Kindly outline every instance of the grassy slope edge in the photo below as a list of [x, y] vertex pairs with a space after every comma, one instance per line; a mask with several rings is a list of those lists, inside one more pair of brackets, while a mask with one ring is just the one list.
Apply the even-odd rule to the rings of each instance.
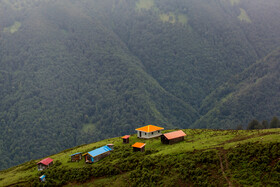
[[[148, 140], [138, 140], [135, 134], [131, 136], [129, 144], [122, 144], [122, 140], [118, 137], [72, 148], [51, 156], [55, 162], [54, 166], [42, 172], [37, 172], [36, 162], [40, 160], [34, 160], [0, 172], [0, 186], [19, 185], [39, 185], [38, 178], [43, 172], [47, 177], [47, 183], [44, 185], [67, 185], [98, 186], [133, 186], [141, 184], [144, 186], [157, 185], [172, 185], [176, 184], [187, 185], [222, 185], [226, 184], [231, 185], [276, 185], [280, 178], [280, 129], [252, 130], [219, 130], [197, 129], [185, 129], [187, 135], [184, 141], [173, 145], [162, 145], [159, 138]], [[85, 152], [109, 143], [113, 143], [115, 148], [111, 155], [96, 163], [91, 165], [87, 165], [82, 161], [75, 163], [68, 162], [70, 159], [69, 155], [76, 152]], [[132, 153], [131, 145], [137, 141], [146, 142], [146, 153]]]

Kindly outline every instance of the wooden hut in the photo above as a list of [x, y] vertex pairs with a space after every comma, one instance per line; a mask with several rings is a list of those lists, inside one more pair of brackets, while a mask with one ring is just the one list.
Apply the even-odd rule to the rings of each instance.
[[75, 153], [71, 155], [70, 154], [71, 160], [72, 162], [76, 162], [81, 160], [82, 158], [82, 153], [80, 152], [76, 153]]
[[113, 149], [109, 148], [106, 144], [106, 146], [101, 147], [84, 154], [83, 155], [85, 158], [85, 162], [88, 163], [92, 163], [96, 162], [105, 157], [110, 155], [110, 151]]
[[135, 129], [137, 132], [137, 137], [140, 138], [148, 139], [158, 137], [162, 135], [161, 131], [164, 129], [164, 128], [152, 125], [148, 125], [140, 128]]
[[136, 143], [132, 145], [134, 153], [135, 152], [139, 151], [144, 152], [145, 150], [145, 145], [147, 144], [143, 143], [137, 142]]
[[40, 171], [50, 167], [53, 163], [53, 159], [49, 158], [46, 158], [37, 163], [38, 167], [38, 171]]
[[129, 143], [129, 139], [130, 135], [126, 135], [122, 137], [123, 141], [123, 143], [126, 143], [124, 144]]
[[166, 133], [161, 136], [161, 142], [164, 144], [171, 144], [179, 142], [184, 140], [184, 136], [186, 136], [186, 134], [181, 130], [177, 131], [171, 132], [170, 133]]
[[107, 144], [107, 145], [111, 150], [112, 152], [114, 149], [114, 144]]

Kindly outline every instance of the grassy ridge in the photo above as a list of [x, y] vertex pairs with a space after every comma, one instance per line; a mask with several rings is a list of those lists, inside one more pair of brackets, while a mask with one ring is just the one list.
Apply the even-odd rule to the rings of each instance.
[[[118, 137], [73, 148], [51, 156], [55, 162], [54, 167], [39, 173], [35, 164], [40, 160], [34, 160], [18, 166], [0, 172], [0, 186], [17, 185], [38, 185], [38, 177], [44, 173], [47, 177], [47, 185], [85, 185], [104, 186], [108, 185], [113, 186], [133, 186], [141, 184], [148, 186], [153, 185], [173, 185], [179, 183], [182, 185], [251, 185], [275, 185], [280, 176], [280, 164], [279, 160], [280, 156], [280, 129], [252, 130], [227, 130], [187, 129], [183, 131], [188, 135], [184, 141], [173, 145], [162, 145], [159, 138], [148, 140], [139, 140], [134, 133], [130, 139], [130, 144], [122, 144], [122, 140]], [[76, 152], [86, 152], [109, 143], [114, 143], [115, 149], [111, 155], [98, 162], [91, 165], [87, 165], [82, 161], [75, 163], [69, 163], [70, 155]], [[137, 141], [146, 142], [146, 153], [132, 153], [131, 145]]]

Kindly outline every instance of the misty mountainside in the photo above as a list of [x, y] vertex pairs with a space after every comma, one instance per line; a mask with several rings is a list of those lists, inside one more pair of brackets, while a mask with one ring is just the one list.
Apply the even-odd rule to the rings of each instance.
[[[259, 66], [260, 60], [280, 46], [280, 3], [276, 0], [263, 1], [235, 0], [139, 0], [135, 1], [123, 0], [85, 0], [81, 1], [29, 0], [5, 0], [0, 2], [0, 150], [1, 155], [0, 170], [31, 159], [35, 159], [74, 146], [124, 134], [133, 133], [135, 128], [143, 124], [153, 124], [162, 126], [166, 129], [196, 127], [235, 128], [240, 122], [244, 125], [253, 118], [270, 119], [272, 115], [279, 115], [277, 96], [273, 96], [262, 102], [266, 107], [266, 113], [258, 104], [259, 100], [252, 99], [248, 107], [237, 103], [231, 106], [226, 102], [219, 104], [226, 94], [215, 94], [227, 89], [227, 93], [241, 89], [239, 94], [244, 94], [243, 99], [256, 96], [254, 91], [269, 90], [278, 87], [273, 84], [259, 84], [245, 94], [243, 86], [225, 87], [236, 77], [244, 76], [244, 80], [250, 79], [250, 68]], [[266, 73], [259, 69], [260, 73], [269, 75], [275, 68], [267, 68]], [[228, 107], [225, 112], [215, 114], [219, 107]], [[241, 111], [257, 105], [259, 106], [246, 113]], [[270, 74], [270, 80], [277, 79], [277, 73]], [[236, 115], [231, 110], [241, 112], [243, 115]], [[225, 124], [219, 120], [227, 117]], [[240, 86], [243, 79], [238, 78]], [[276, 56], [272, 61], [278, 62]], [[227, 101], [239, 101], [236, 99]]]
[[256, 119], [260, 121], [267, 120], [267, 117], [279, 116], [280, 112], [278, 109], [280, 106], [279, 99], [280, 101], [280, 77], [279, 73], [280, 69], [280, 49], [277, 49], [267, 56], [242, 72], [242, 73], [235, 76], [229, 81], [224, 84], [211, 93], [204, 101], [199, 112], [204, 116], [195, 122], [194, 126], [201, 128], [220, 128], [218, 127], [232, 128], [232, 124], [246, 124], [251, 119]]

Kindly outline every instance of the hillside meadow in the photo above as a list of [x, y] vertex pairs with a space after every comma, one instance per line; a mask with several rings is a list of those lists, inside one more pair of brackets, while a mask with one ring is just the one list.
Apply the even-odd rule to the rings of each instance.
[[[49, 169], [39, 172], [36, 163], [42, 159], [33, 160], [6, 170], [0, 171], [0, 186], [20, 185], [27, 186], [49, 185], [84, 186], [157, 186], [163, 185], [168, 186], [175, 185], [187, 186], [185, 185], [215, 186], [220, 185], [277, 185], [280, 178], [280, 129], [250, 130], [220, 130], [198, 129], [185, 129], [184, 131], [187, 135], [184, 141], [171, 145], [166, 145], [161, 143], [160, 138], [156, 138], [148, 140], [138, 139], [135, 134], [131, 136], [129, 144], [123, 144], [122, 139], [118, 137], [88, 144], [65, 150], [57, 154], [48, 156], [54, 160], [54, 165]], [[114, 151], [107, 157], [93, 164], [85, 164], [84, 159], [79, 162], [70, 162], [70, 155], [77, 152], [87, 152], [99, 147], [103, 146], [110, 143], [114, 144]], [[133, 152], [131, 145], [136, 142], [146, 142], [146, 152]], [[45, 173], [47, 181], [44, 183], [39, 183], [38, 177]], [[163, 133], [173, 131], [167, 130]]]

